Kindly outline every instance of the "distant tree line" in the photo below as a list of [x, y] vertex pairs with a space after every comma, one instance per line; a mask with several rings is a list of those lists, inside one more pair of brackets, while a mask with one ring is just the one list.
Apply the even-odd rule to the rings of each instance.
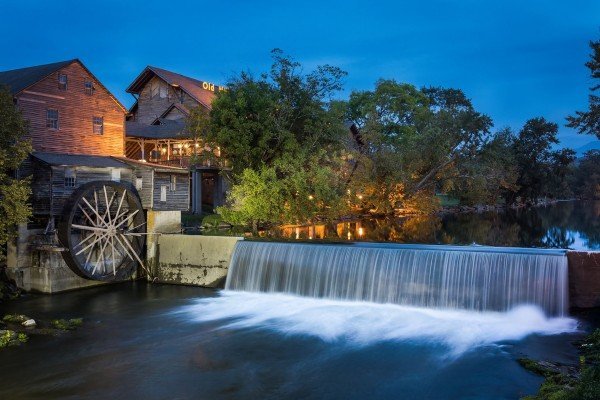
[[[196, 135], [208, 143], [220, 146], [222, 155], [232, 162], [232, 170], [227, 172], [231, 185], [227, 205], [217, 210], [225, 219], [236, 224], [252, 224], [255, 228], [262, 223], [302, 223], [354, 213], [386, 214], [407, 212], [424, 214], [440, 208], [440, 193], [455, 199], [466, 205], [535, 204], [542, 200], [579, 197], [590, 199], [600, 199], [600, 151], [591, 151], [579, 160], [572, 149], [553, 149], [558, 142], [558, 125], [541, 117], [529, 119], [518, 132], [506, 127], [495, 131], [491, 118], [475, 109], [470, 99], [459, 89], [432, 87], [418, 88], [412, 85], [384, 79], [377, 82], [373, 90], [352, 92], [347, 101], [336, 100], [346, 73], [339, 68], [327, 65], [318, 67], [314, 72], [304, 73], [300, 64], [278, 50], [274, 50], [272, 70], [257, 76], [242, 72], [228, 83], [228, 90], [217, 94], [210, 113], [194, 112], [188, 124]], [[599, 83], [591, 88], [589, 110], [568, 118], [568, 126], [575, 127], [582, 133], [600, 135], [600, 98], [594, 94], [600, 87]], [[600, 82], [600, 41], [590, 43], [593, 51], [588, 67], [595, 82]]]

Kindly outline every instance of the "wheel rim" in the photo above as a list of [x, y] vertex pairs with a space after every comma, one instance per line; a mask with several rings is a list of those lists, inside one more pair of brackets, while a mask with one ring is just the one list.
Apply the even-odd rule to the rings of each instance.
[[138, 196], [134, 189], [117, 182], [93, 182], [80, 188], [65, 208], [65, 217], [59, 229], [59, 235], [69, 251], [64, 256], [66, 262], [73, 271], [84, 278], [96, 280], [112, 281], [128, 279], [135, 271], [138, 264], [143, 265], [142, 257], [146, 221]]

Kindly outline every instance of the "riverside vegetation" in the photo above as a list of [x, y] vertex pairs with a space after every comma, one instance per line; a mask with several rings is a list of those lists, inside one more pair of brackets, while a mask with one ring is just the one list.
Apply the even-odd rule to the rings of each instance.
[[[577, 159], [574, 151], [566, 148], [556, 149], [558, 124], [541, 117], [532, 118], [516, 131], [510, 128], [494, 129], [492, 118], [475, 109], [470, 99], [458, 88], [420, 87], [388, 79], [380, 79], [373, 90], [351, 92], [347, 100], [338, 99], [346, 73], [337, 67], [325, 65], [310, 73], [304, 73], [301, 65], [278, 50], [274, 50], [271, 70], [256, 76], [243, 72], [231, 79], [227, 91], [218, 92], [209, 114], [195, 109], [188, 121], [189, 130], [201, 141], [220, 147], [222, 156], [230, 160], [233, 169], [223, 172], [231, 183], [227, 204], [217, 210], [224, 220], [235, 225], [251, 226], [255, 232], [260, 224], [305, 224], [357, 214], [381, 215], [434, 212], [440, 208], [439, 193], [458, 200], [463, 205], [526, 205], [559, 198], [600, 199], [600, 151], [592, 151]], [[591, 87], [590, 112], [579, 112], [568, 120], [569, 126], [578, 127], [581, 133], [600, 135], [598, 98], [593, 95], [599, 86]], [[592, 43], [592, 61], [588, 64], [593, 80], [600, 81], [600, 40]], [[215, 156], [209, 151], [196, 155], [200, 158]]]
[[58, 335], [64, 332], [74, 330], [82, 326], [83, 322], [83, 318], [63, 319], [57, 319], [46, 321], [34, 319], [22, 314], [5, 314], [0, 323], [0, 349], [8, 347], [18, 346], [28, 341], [30, 336], [35, 336]]
[[545, 379], [536, 395], [526, 396], [523, 400], [595, 400], [600, 398], [600, 329], [597, 329], [579, 344], [580, 356], [580, 367], [568, 367], [548, 362], [538, 361], [522, 358], [518, 362], [525, 368], [536, 374], [543, 376]]

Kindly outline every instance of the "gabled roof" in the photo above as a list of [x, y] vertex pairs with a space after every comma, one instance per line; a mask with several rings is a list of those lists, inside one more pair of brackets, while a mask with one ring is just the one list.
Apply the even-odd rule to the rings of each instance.
[[128, 168], [130, 166], [110, 156], [101, 156], [77, 154], [49, 153], [45, 152], [33, 152], [31, 156], [49, 165], [56, 166], [82, 166], [104, 168]]
[[185, 132], [186, 124], [181, 121], [171, 121], [168, 123], [157, 125], [149, 125], [140, 123], [133, 121], [126, 121], [125, 128], [126, 137], [130, 137], [148, 139], [182, 139], [191, 138], [191, 135]]
[[14, 95], [20, 92], [62, 68], [67, 66], [76, 61], [78, 61], [75, 59], [53, 63], [4, 71], [0, 72], [0, 84], [7, 86], [12, 94]]
[[79, 64], [113, 99], [122, 110], [127, 111], [126, 107], [121, 103], [79, 59], [72, 59], [53, 63], [4, 71], [0, 72], [0, 85], [4, 85], [8, 87], [10, 92], [15, 95], [21, 92], [59, 70], [75, 62]]
[[155, 125], [159, 123], [163, 123], [163, 121], [167, 121], [166, 116], [174, 109], [176, 109], [180, 111], [183, 115], [188, 116], [189, 116], [190, 112], [187, 107], [182, 104], [172, 103], [162, 114], [150, 124]]
[[172, 86], [181, 88], [185, 92], [202, 105], [210, 109], [212, 101], [215, 96], [215, 92], [202, 88], [205, 82], [160, 68], [151, 66], [147, 66], [142, 72], [130, 85], [126, 90], [128, 93], [139, 94], [145, 85], [153, 76], [157, 76], [163, 80], [168, 84]]

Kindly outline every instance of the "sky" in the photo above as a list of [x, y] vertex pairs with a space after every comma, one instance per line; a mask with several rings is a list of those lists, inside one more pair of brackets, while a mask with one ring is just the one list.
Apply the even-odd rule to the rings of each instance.
[[592, 83], [585, 65], [590, 53], [588, 41], [600, 39], [600, 0], [512, 0], [342, 1], [308, 0], [292, 2], [276, 1], [132, 1], [0, 0], [0, 71], [78, 58], [128, 107], [134, 99], [124, 90], [148, 64], [221, 85], [241, 70], [258, 74], [270, 68], [270, 49], [280, 48], [300, 62], [307, 72], [321, 64], [336, 65], [348, 72], [342, 99], [355, 90], [371, 90], [378, 79], [387, 78], [420, 86], [438, 86], [460, 88], [471, 98], [477, 110], [491, 116], [497, 129], [508, 126], [518, 130], [528, 118], [542, 116], [559, 124], [561, 146], [577, 148], [595, 140], [592, 136], [578, 134], [564, 126], [566, 116], [587, 106], [588, 88]]

